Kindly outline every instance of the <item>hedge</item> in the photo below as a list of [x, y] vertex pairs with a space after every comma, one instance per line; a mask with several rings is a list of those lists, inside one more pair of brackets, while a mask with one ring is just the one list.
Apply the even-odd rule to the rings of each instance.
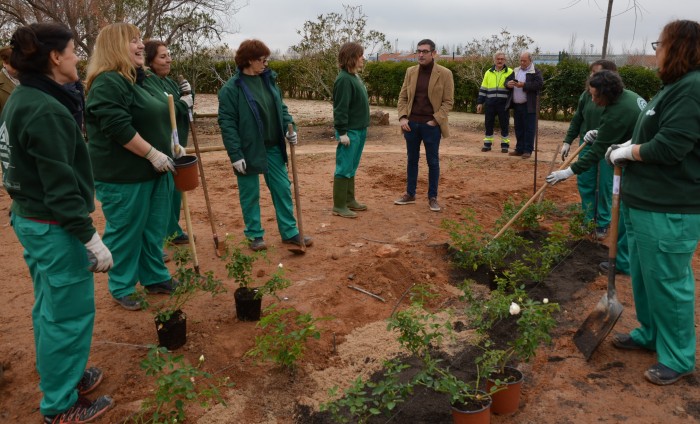
[[[583, 92], [586, 79], [589, 75], [588, 64], [572, 58], [566, 58], [556, 65], [541, 64], [536, 66], [541, 70], [545, 83], [541, 98], [541, 116], [545, 119], [569, 120], [575, 110], [579, 96]], [[415, 62], [367, 62], [362, 74], [372, 103], [381, 106], [395, 107], [407, 68], [416, 64]], [[198, 93], [216, 93], [235, 70], [235, 63], [227, 61], [214, 62], [205, 60], [198, 62], [179, 63], [173, 62], [173, 75], [183, 74], [188, 76], [195, 75], [196, 80], [190, 80]], [[465, 62], [439, 61], [440, 64], [452, 70], [455, 81], [455, 94], [454, 111], [475, 111], [480, 82], [475, 77], [469, 78], [463, 77], [465, 69], [481, 70], [481, 75], [492, 65], [483, 59], [478, 62]], [[286, 97], [304, 99], [321, 99], [320, 93], [302, 89], [297, 81], [300, 61], [296, 59], [281, 61], [271, 61], [269, 65], [278, 75], [278, 84]], [[627, 88], [648, 100], [661, 88], [661, 81], [653, 70], [634, 65], [626, 65], [619, 68], [619, 72]]]

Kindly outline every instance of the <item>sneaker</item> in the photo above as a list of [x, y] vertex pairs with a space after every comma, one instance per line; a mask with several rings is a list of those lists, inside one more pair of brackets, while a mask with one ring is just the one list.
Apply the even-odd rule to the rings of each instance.
[[433, 197], [429, 199], [429, 207], [431, 211], [438, 212], [442, 209], [441, 208], [437, 201], [437, 197]]
[[608, 227], [597, 227], [595, 230], [595, 235], [597, 239], [598, 240], [602, 240], [606, 238], [608, 233]]
[[101, 396], [92, 402], [84, 398], [79, 398], [77, 402], [68, 410], [53, 416], [44, 416], [44, 424], [78, 424], [91, 422], [101, 417], [114, 406], [114, 402], [110, 396]]
[[[288, 239], [284, 239], [281, 241], [285, 244], [293, 244], [299, 246], [301, 246], [300, 235], [298, 234]], [[313, 242], [312, 238], [308, 236], [304, 236], [304, 245], [307, 247], [312, 246]]]
[[140, 302], [137, 300], [133, 294], [131, 294], [118, 298], [113, 298], [114, 301], [125, 309], [129, 310], [134, 311], [140, 310], [141, 308]]
[[103, 379], [103, 372], [99, 368], [95, 367], [90, 367], [85, 370], [83, 375], [77, 386], [79, 396], [83, 396], [90, 393], [97, 388]]
[[145, 291], [149, 294], [171, 294], [176, 288], [180, 283], [177, 279], [171, 278], [170, 280], [160, 283], [152, 284], [144, 287]]
[[187, 244], [189, 243], [189, 239], [187, 234], [183, 232], [183, 233], [171, 240], [171, 243], [177, 245], [182, 245]]
[[523, 152], [519, 152], [516, 150], [517, 151], [513, 151], [507, 154], [510, 156], [522, 156], [524, 155]]
[[660, 363], [657, 363], [650, 367], [644, 374], [647, 380], [656, 385], [668, 385], [676, 382], [683, 377], [692, 374], [692, 370], [688, 372], [680, 373]]
[[249, 244], [250, 249], [256, 252], [259, 251], [266, 250], [267, 248], [266, 244], [263, 239], [262, 237], [257, 237], [250, 240], [250, 246]]
[[487, 146], [481, 148], [482, 153], [483, 152], [486, 152], [491, 151], [491, 147], [485, 147]]
[[399, 205], [414, 204], [415, 202], [415, 195], [412, 196], [407, 193], [404, 193], [400, 198], [394, 201], [394, 204]]
[[611, 338], [613, 346], [619, 349], [632, 350], [650, 350], [635, 342], [629, 334], [621, 333], [615, 333]]
[[521, 159], [529, 159], [531, 157], [531, 153], [524, 153], [521, 155]]

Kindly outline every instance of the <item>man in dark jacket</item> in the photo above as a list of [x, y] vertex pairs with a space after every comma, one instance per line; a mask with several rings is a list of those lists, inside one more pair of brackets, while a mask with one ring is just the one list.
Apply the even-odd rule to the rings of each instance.
[[532, 62], [531, 54], [527, 51], [520, 54], [520, 64], [507, 79], [506, 86], [511, 92], [506, 106], [514, 109], [514, 126], [516, 138], [516, 146], [515, 151], [509, 153], [510, 156], [519, 156], [523, 159], [529, 159], [534, 149], [534, 145], [538, 108], [538, 96], [543, 86], [543, 78], [541, 73]]

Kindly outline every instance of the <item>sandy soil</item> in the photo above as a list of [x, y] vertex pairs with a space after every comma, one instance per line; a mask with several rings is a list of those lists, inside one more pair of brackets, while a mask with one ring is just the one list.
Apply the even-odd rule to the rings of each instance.
[[[304, 256], [294, 256], [281, 244], [268, 191], [262, 190], [262, 217], [271, 264], [259, 266], [258, 275], [267, 275], [282, 262], [293, 285], [282, 293], [284, 306], [334, 319], [321, 322], [322, 339], [309, 343], [308, 353], [295, 376], [267, 364], [255, 364], [245, 356], [259, 331], [253, 323], [237, 321], [233, 304], [234, 283], [227, 282], [228, 293], [215, 298], [200, 296], [187, 305], [188, 343], [177, 351], [193, 362], [205, 355], [204, 368], [218, 377], [228, 376], [237, 386], [224, 392], [228, 405], [208, 409], [190, 408], [191, 423], [295, 423], [299, 404], [313, 408], [327, 399], [326, 390], [335, 385], [346, 387], [357, 375], [368, 375], [380, 368], [382, 360], [393, 355], [397, 345], [386, 331], [386, 320], [403, 294], [414, 283], [428, 283], [439, 296], [434, 305], [460, 307], [454, 274], [444, 247], [449, 238], [439, 225], [443, 219], [458, 219], [463, 208], [474, 208], [481, 223], [495, 233], [494, 223], [508, 197], [526, 201], [541, 184], [568, 125], [540, 121], [537, 162], [495, 152], [481, 153], [482, 116], [458, 113], [451, 114], [452, 137], [443, 140], [441, 147], [440, 214], [429, 211], [427, 203], [427, 166], [421, 162], [416, 205], [396, 206], [392, 203], [405, 189], [405, 152], [394, 109], [384, 108], [391, 116], [390, 126], [371, 127], [357, 178], [357, 197], [370, 208], [354, 221], [331, 216], [334, 161], [330, 103], [289, 100], [288, 107], [300, 126], [297, 153], [304, 231], [315, 240]], [[606, 290], [606, 276], [594, 274], [595, 279], [564, 302], [554, 344], [542, 348], [534, 361], [524, 366], [526, 377], [521, 408], [513, 417], [492, 416], [493, 423], [692, 423], [700, 421], [700, 391], [696, 375], [670, 387], [655, 387], [644, 380], [642, 372], [656, 360], [651, 353], [617, 351], [605, 340], [588, 363], [572, 343], [572, 335]], [[0, 362], [5, 370], [0, 387], [0, 418], [6, 423], [40, 423], [38, 377], [34, 367], [34, 348], [30, 312], [33, 301], [32, 286], [19, 243], [8, 223], [9, 198], [4, 191], [0, 192], [0, 268], [3, 274], [0, 280]], [[105, 275], [95, 275], [97, 315], [90, 364], [102, 367], [107, 376], [96, 393], [113, 395], [118, 405], [100, 423], [117, 423], [129, 418], [152, 391], [153, 383], [139, 367], [148, 345], [157, 342], [152, 317], [146, 312], [127, 312], [111, 301]], [[244, 238], [237, 188], [225, 151], [204, 152], [202, 156], [217, 236], [222, 241], [227, 233], [237, 242]], [[201, 269], [225, 278], [224, 262], [216, 257], [210, 222], [201, 186], [188, 194]], [[629, 331], [636, 324], [629, 277], [618, 277], [619, 295], [625, 309], [615, 331]], [[547, 190], [546, 197], [562, 205], [579, 201], [574, 178]], [[201, 147], [221, 145], [214, 118], [198, 121], [198, 139]], [[197, 113], [216, 112], [216, 96], [198, 95]], [[378, 257], [378, 250], [389, 243], [399, 249], [396, 257]], [[347, 287], [353, 285], [381, 296], [384, 302]], [[94, 217], [99, 230], [105, 227], [99, 205]], [[695, 271], [700, 270], [700, 262], [695, 258]], [[273, 299], [264, 298], [264, 307]]]

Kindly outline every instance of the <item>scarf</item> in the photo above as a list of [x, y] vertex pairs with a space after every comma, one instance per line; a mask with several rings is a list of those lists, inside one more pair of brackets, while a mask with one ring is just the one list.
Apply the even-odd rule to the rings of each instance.
[[15, 86], [19, 85], [20, 83], [18, 79], [10, 75], [6, 68], [2, 67], [2, 72], [11, 82], [15, 84]]
[[53, 97], [68, 109], [71, 114], [75, 118], [78, 125], [82, 127], [82, 99], [78, 91], [70, 91], [47, 76], [39, 73], [24, 73], [19, 76], [20, 83], [25, 86], [31, 87], [39, 90]]

